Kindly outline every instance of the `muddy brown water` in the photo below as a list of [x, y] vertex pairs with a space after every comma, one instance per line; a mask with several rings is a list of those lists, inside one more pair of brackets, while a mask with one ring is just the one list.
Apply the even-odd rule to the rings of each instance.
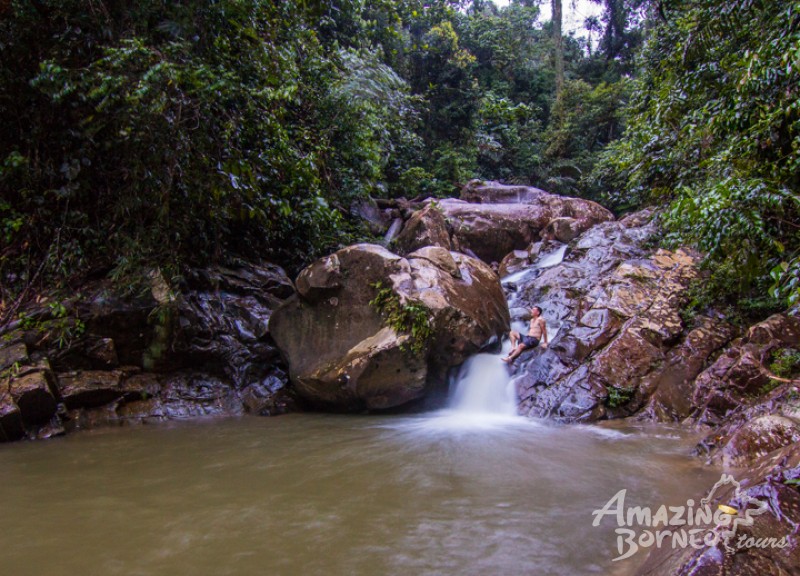
[[591, 511], [601, 508], [620, 489], [627, 488], [627, 503], [655, 507], [695, 498], [719, 479], [719, 472], [688, 456], [695, 439], [677, 428], [623, 424], [611, 426], [565, 426], [513, 417], [445, 411], [411, 416], [345, 416], [300, 414], [271, 418], [252, 417], [94, 430], [48, 441], [0, 446], [0, 507], [3, 523], [0, 563], [2, 574], [23, 575], [349, 575], [418, 574], [465, 575], [574, 574], [628, 574], [645, 559], [643, 553], [616, 563], [616, 538], [611, 520], [593, 528]]

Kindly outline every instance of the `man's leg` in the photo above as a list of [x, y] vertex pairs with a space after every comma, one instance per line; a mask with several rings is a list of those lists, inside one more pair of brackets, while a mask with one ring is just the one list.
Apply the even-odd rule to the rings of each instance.
[[519, 342], [521, 338], [520, 333], [516, 331], [512, 330], [509, 334], [509, 338], [511, 343], [512, 349], [516, 347]]
[[512, 343], [512, 347], [508, 354], [504, 357], [501, 358], [502, 361], [507, 362], [509, 361], [512, 355], [516, 350], [517, 346]]
[[522, 352], [528, 348], [528, 347], [521, 343], [513, 349], [508, 356], [501, 359], [505, 362], [510, 363], [519, 356]]
[[508, 358], [508, 362], [511, 363], [525, 351], [528, 347], [524, 343], [520, 343], [511, 353]]

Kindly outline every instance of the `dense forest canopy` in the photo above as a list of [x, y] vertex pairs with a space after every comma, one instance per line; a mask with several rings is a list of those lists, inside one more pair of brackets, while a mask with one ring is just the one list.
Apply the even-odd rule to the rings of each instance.
[[800, 153], [800, 2], [756, 0], [602, 0], [603, 17], [586, 20], [587, 36], [557, 35], [558, 23], [540, 21], [540, 0], [513, 0], [501, 9], [489, 0], [282, 0], [182, 0], [7, 0], [0, 3], [0, 268], [3, 305], [8, 306], [36, 283], [70, 285], [89, 277], [110, 277], [123, 284], [156, 265], [176, 279], [182, 266], [229, 262], [238, 258], [267, 258], [294, 268], [339, 245], [370, 238], [351, 215], [353, 203], [370, 198], [448, 196], [473, 177], [529, 184], [554, 192], [601, 200], [621, 212], [648, 205], [662, 207], [670, 243], [690, 243], [705, 251], [715, 270], [708, 294], [735, 298], [755, 290], [795, 302], [800, 294], [799, 171]]

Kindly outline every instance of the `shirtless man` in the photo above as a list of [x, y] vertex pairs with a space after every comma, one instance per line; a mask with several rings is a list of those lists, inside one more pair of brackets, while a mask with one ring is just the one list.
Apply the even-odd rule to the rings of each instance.
[[546, 349], [548, 342], [548, 338], [545, 320], [541, 317], [542, 311], [539, 306], [534, 306], [531, 310], [531, 318], [529, 331], [527, 336], [522, 336], [516, 331], [511, 331], [509, 335], [511, 341], [512, 347], [511, 351], [508, 356], [502, 358], [503, 362], [512, 363], [524, 350], [535, 348], [542, 342], [542, 347]]

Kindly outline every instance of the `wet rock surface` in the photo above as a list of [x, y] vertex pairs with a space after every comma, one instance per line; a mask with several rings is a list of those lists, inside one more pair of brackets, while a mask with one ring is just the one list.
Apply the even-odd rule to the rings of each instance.
[[738, 524], [734, 532], [730, 522], [720, 527], [711, 523], [691, 528], [703, 528], [703, 534], [713, 531], [723, 537], [727, 531], [734, 533], [720, 539], [713, 545], [675, 547], [665, 546], [652, 549], [646, 561], [636, 574], [640, 576], [679, 576], [720, 574], [742, 576], [797, 574], [800, 566], [800, 547], [797, 532], [800, 521], [800, 444], [796, 443], [774, 451], [749, 468], [736, 470], [733, 475], [740, 486], [728, 485], [714, 493], [710, 503], [715, 511], [718, 504], [729, 505], [738, 511], [736, 518], [746, 519], [748, 510], [753, 525]]
[[771, 451], [797, 442], [800, 437], [800, 379], [773, 377], [768, 368], [772, 358], [781, 350], [797, 350], [800, 346], [800, 317], [793, 313], [775, 314], [750, 328], [745, 335], [733, 341], [717, 360], [701, 373], [694, 382], [690, 399], [694, 408], [688, 420], [699, 427], [710, 427], [713, 431], [698, 445], [698, 452], [710, 460], [733, 466], [748, 465]]
[[800, 348], [800, 319], [796, 315], [776, 314], [749, 329], [747, 334], [733, 342], [721, 357], [696, 379], [692, 400], [698, 408], [698, 414], [693, 418], [698, 424], [719, 425], [724, 417], [730, 419], [734, 411], [741, 412], [743, 406], [754, 406], [761, 403], [757, 401], [765, 396], [772, 381], [766, 367], [772, 353], [785, 348]]
[[[442, 384], [448, 367], [459, 364], [508, 329], [508, 315], [505, 300], [497, 276], [487, 265], [475, 259], [437, 247], [425, 247], [403, 258], [377, 245], [362, 244], [343, 249], [310, 265], [297, 278], [298, 295], [277, 309], [270, 320], [270, 330], [288, 363], [292, 380], [299, 393], [314, 405], [333, 410], [352, 411], [393, 408], [423, 397], [431, 388]], [[419, 343], [409, 328], [394, 324], [381, 315], [375, 301], [380, 295], [400, 308], [410, 307], [427, 318], [418, 322], [431, 328], [430, 337]]]
[[[551, 334], [557, 334], [549, 348], [524, 353], [513, 370], [522, 414], [568, 421], [587, 421], [633, 415], [649, 402], [654, 404], [650, 414], [669, 421], [690, 409], [680, 402], [694, 378], [704, 367], [708, 358], [730, 340], [732, 331], [722, 320], [704, 318], [702, 327], [686, 334], [680, 314], [689, 284], [698, 277], [697, 256], [682, 250], [673, 252], [649, 249], [647, 242], [657, 232], [650, 213], [643, 213], [618, 222], [606, 222], [593, 227], [570, 243], [563, 262], [536, 272], [532, 277], [505, 284], [517, 309], [525, 310], [536, 304], [542, 307]], [[523, 312], [518, 318], [526, 322], [527, 316]]]
[[[726, 504], [744, 512], [751, 506], [766, 507], [751, 526], [741, 527], [728, 548], [722, 544], [697, 548], [664, 546], [653, 550], [638, 573], [643, 575], [752, 574], [796, 574], [800, 565], [797, 531], [800, 520], [800, 374], [777, 380], [770, 372], [770, 363], [783, 351], [797, 351], [800, 344], [800, 322], [796, 312], [774, 315], [743, 332], [712, 311], [686, 326], [681, 316], [689, 284], [699, 277], [698, 256], [688, 251], [649, 250], [648, 239], [657, 233], [649, 214], [643, 211], [616, 222], [599, 224], [570, 242], [563, 263], [526, 273], [523, 269], [535, 258], [514, 251], [503, 261], [504, 272], [516, 272], [511, 280], [504, 281], [515, 321], [528, 321], [527, 307], [541, 305], [551, 333], [551, 347], [525, 352], [512, 369], [523, 414], [571, 422], [626, 417], [681, 423], [707, 430], [707, 437], [697, 446], [697, 454], [740, 480], [742, 491], [726, 490], [716, 495], [712, 504]], [[554, 249], [545, 244], [538, 255]], [[706, 495], [697, 493], [695, 503]], [[709, 524], [705, 530], [721, 529]]]
[[279, 354], [266, 329], [273, 309], [294, 292], [293, 284], [278, 266], [245, 264], [238, 268], [218, 268], [188, 271], [178, 293], [171, 294], [159, 274], [153, 275], [149, 294], [133, 298], [116, 296], [101, 285], [88, 287], [81, 298], [54, 318], [46, 310], [30, 312], [28, 324], [18, 324], [4, 334], [0, 350], [4, 385], [0, 398], [0, 440], [47, 436], [92, 425], [225, 414], [278, 414], [294, 409], [297, 401], [287, 390], [288, 377], [279, 365]]
[[668, 351], [661, 369], [642, 380], [643, 395], [650, 398], [642, 414], [652, 419], [665, 422], [682, 421], [696, 409], [692, 399], [695, 384], [694, 379], [705, 367], [709, 359], [735, 336], [736, 331], [731, 325], [718, 318], [707, 317], [698, 319], [698, 325], [689, 331], [683, 341]]

